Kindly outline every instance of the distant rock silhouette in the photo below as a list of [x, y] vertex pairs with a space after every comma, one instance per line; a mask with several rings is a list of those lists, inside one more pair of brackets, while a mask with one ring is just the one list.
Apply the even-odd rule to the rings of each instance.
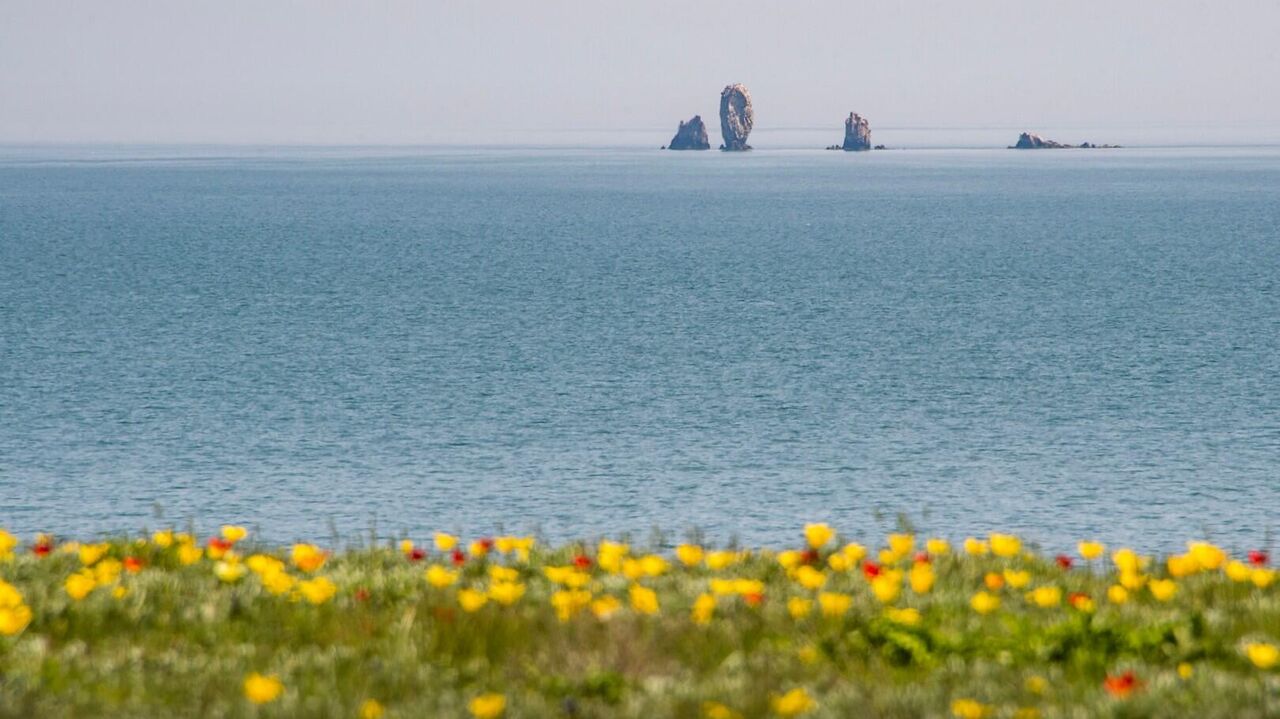
[[706, 150], [710, 149], [708, 134], [704, 123], [700, 115], [696, 115], [687, 122], [680, 122], [677, 132], [666, 149], [675, 150]]
[[720, 117], [723, 142], [719, 149], [727, 151], [742, 151], [752, 149], [746, 142], [753, 125], [754, 113], [750, 95], [746, 87], [740, 83], [726, 86], [722, 92], [720, 107]]
[[842, 149], [846, 151], [860, 151], [872, 149], [869, 124], [868, 120], [856, 113], [851, 112], [845, 122], [845, 134]]
[[1015, 145], [1009, 147], [1012, 149], [1057, 149], [1080, 148], [1086, 149], [1105, 148], [1118, 148], [1118, 145], [1097, 145], [1087, 142], [1077, 146], [1045, 139], [1034, 133], [1023, 132]]

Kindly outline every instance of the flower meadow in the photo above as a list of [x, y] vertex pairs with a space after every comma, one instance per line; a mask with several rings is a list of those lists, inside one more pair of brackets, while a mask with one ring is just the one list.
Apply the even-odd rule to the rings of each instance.
[[1033, 551], [1016, 536], [1000, 534], [954, 542], [899, 532], [877, 546], [845, 541], [826, 524], [809, 524], [788, 549], [713, 548], [691, 543], [666, 548], [606, 540], [547, 546], [530, 537], [459, 538], [448, 534], [334, 551], [305, 542], [281, 548], [257, 542], [245, 528], [229, 524], [209, 538], [172, 530], [91, 542], [64, 541], [43, 535], [24, 541], [0, 530], [0, 717], [162, 716], [271, 717], [475, 717], [680, 717], [720, 719], [739, 717], [1280, 717], [1280, 583], [1264, 550], [1235, 556], [1208, 542], [1191, 542], [1184, 553], [1159, 558], [1086, 540], [1057, 556]]

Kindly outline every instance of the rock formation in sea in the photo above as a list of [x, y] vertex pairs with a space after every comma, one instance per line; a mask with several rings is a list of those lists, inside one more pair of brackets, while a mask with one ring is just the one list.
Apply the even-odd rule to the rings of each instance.
[[740, 83], [726, 86], [722, 92], [720, 107], [720, 118], [723, 143], [719, 149], [727, 151], [737, 151], [750, 150], [751, 146], [745, 143], [753, 125], [754, 115], [750, 94], [745, 86]]
[[1085, 142], [1078, 146], [1045, 139], [1033, 133], [1023, 132], [1015, 145], [1009, 147], [1012, 149], [1053, 149], [1076, 148], [1092, 149], [1101, 148], [1117, 148], [1121, 146], [1105, 144], [1096, 145], [1089, 142]]
[[687, 122], [680, 122], [677, 132], [666, 149], [675, 150], [705, 150], [710, 149], [709, 139], [705, 125], [700, 115], [696, 115]]
[[845, 121], [845, 134], [842, 149], [846, 151], [860, 151], [872, 149], [869, 124], [868, 120], [856, 113], [852, 112]]

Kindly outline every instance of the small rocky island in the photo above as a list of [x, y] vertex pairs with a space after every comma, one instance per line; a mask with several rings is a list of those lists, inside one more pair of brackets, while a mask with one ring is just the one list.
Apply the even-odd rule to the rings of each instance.
[[708, 134], [704, 123], [700, 115], [695, 115], [687, 122], [680, 122], [677, 132], [666, 149], [673, 150], [706, 150], [710, 149]]
[[1085, 149], [1106, 148], [1117, 148], [1121, 146], [1108, 144], [1098, 145], [1087, 142], [1077, 145], [1073, 145], [1045, 139], [1034, 133], [1023, 132], [1015, 145], [1009, 147], [1009, 149], [1064, 149], [1081, 148]]
[[719, 149], [725, 151], [741, 151], [750, 150], [751, 146], [746, 142], [753, 125], [754, 115], [750, 94], [745, 86], [740, 83], [726, 86], [721, 94], [720, 117], [723, 142]]
[[863, 151], [875, 149], [880, 150], [886, 149], [884, 145], [871, 145], [869, 121], [855, 112], [851, 112], [845, 122], [845, 135], [842, 145], [829, 145], [826, 150]]
[[864, 151], [872, 149], [869, 121], [855, 112], [851, 112], [845, 122], [845, 135], [841, 149], [845, 151]]

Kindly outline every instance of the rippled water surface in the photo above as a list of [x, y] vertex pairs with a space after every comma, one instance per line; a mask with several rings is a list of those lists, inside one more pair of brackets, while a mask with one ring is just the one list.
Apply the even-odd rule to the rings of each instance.
[[696, 528], [758, 544], [788, 541], [804, 520], [826, 519], [861, 537], [888, 529], [902, 511], [920, 528], [952, 537], [1004, 527], [1059, 550], [1082, 534], [1154, 548], [1203, 533], [1237, 548], [1265, 544], [1280, 515], [1280, 149], [1226, 148], [1048, 152], [954, 151], [683, 153], [612, 149], [192, 152], [96, 153], [31, 149], [0, 152], [0, 526], [80, 534], [154, 526], [157, 504], [170, 522], [240, 520], [279, 540], [368, 532], [538, 530], [549, 538]]

